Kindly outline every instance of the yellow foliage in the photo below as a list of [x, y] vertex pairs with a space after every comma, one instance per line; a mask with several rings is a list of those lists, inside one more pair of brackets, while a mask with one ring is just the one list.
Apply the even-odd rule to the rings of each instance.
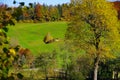
[[[81, 46], [79, 47], [83, 49], [88, 53], [97, 55], [97, 53], [99, 53], [101, 57], [103, 55], [104, 57], [104, 53], [107, 57], [107, 55], [110, 57], [114, 57], [112, 55], [108, 55], [110, 54], [111, 53], [114, 54], [116, 49], [120, 50], [119, 44], [120, 39], [119, 30], [119, 24], [117, 16], [117, 12], [113, 7], [112, 3], [108, 2], [105, 0], [72, 0], [72, 3], [75, 5], [74, 10], [74, 17], [71, 18], [71, 25], [69, 25], [68, 34], [66, 35], [71, 35], [67, 38], [72, 40], [73, 37], [73, 42], [77, 42], [76, 43]], [[86, 50], [86, 46], [88, 47]], [[117, 49], [116, 47], [117, 45]], [[109, 53], [108, 54], [105, 53]]]
[[104, 56], [105, 58], [109, 58], [114, 59], [117, 57], [113, 55], [110, 53], [105, 53]]
[[11, 55], [15, 56], [16, 54], [15, 50], [11, 48], [12, 49], [9, 49]]

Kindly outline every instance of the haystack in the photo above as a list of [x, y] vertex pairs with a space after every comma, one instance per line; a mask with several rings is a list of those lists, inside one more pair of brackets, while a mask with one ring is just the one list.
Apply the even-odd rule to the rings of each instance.
[[46, 43], [50, 43], [54, 41], [54, 39], [51, 35], [49, 31], [44, 38], [43, 42], [44, 40], [44, 43], [48, 44]]

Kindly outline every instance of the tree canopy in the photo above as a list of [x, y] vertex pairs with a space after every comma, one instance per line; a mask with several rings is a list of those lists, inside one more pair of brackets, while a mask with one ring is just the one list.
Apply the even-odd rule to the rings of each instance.
[[115, 50], [117, 50], [119, 45], [118, 46], [119, 38], [119, 25], [117, 16], [117, 12], [116, 11], [113, 7], [113, 5], [105, 0], [72, 0], [72, 4], [74, 5], [73, 17], [72, 15], [71, 21], [67, 30], [66, 36], [67, 42], [71, 44], [72, 43], [76, 49], [81, 49], [92, 55], [95, 63], [94, 64], [94, 80], [97, 80], [97, 74], [98, 66], [100, 59], [105, 58], [106, 56], [110, 58], [114, 58], [113, 54], [115, 53]]

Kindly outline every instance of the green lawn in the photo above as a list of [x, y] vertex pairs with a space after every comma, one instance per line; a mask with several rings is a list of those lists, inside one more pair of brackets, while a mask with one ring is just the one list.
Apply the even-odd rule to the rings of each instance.
[[[10, 37], [12, 45], [16, 44], [20, 44], [21, 46], [25, 48], [29, 48], [35, 56], [36, 55], [39, 53], [44, 52], [50, 52], [59, 47], [59, 46], [63, 40], [64, 39], [64, 35], [66, 31], [67, 26], [67, 22], [48, 22], [46, 23], [16, 23], [16, 25], [14, 26], [10, 26], [9, 29], [8, 36]], [[56, 42], [49, 44], [45, 44], [43, 41], [44, 36], [48, 33], [46, 32], [50, 32], [53, 37], [55, 38], [59, 38], [60, 40], [60, 42]]]

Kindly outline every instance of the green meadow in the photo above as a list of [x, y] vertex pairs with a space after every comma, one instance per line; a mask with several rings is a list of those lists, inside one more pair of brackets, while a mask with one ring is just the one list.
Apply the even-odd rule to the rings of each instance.
[[[36, 55], [43, 52], [51, 52], [56, 49], [60, 47], [58, 46], [63, 43], [64, 39], [67, 26], [67, 22], [48, 22], [46, 23], [16, 23], [16, 25], [14, 26], [9, 26], [8, 36], [9, 36], [12, 46], [19, 44], [21, 47], [30, 49], [34, 56], [35, 55]], [[43, 41], [43, 40], [45, 36], [48, 32], [50, 33], [53, 38], [58, 38], [61, 40], [58, 42], [54, 42], [49, 44], [45, 44]]]

